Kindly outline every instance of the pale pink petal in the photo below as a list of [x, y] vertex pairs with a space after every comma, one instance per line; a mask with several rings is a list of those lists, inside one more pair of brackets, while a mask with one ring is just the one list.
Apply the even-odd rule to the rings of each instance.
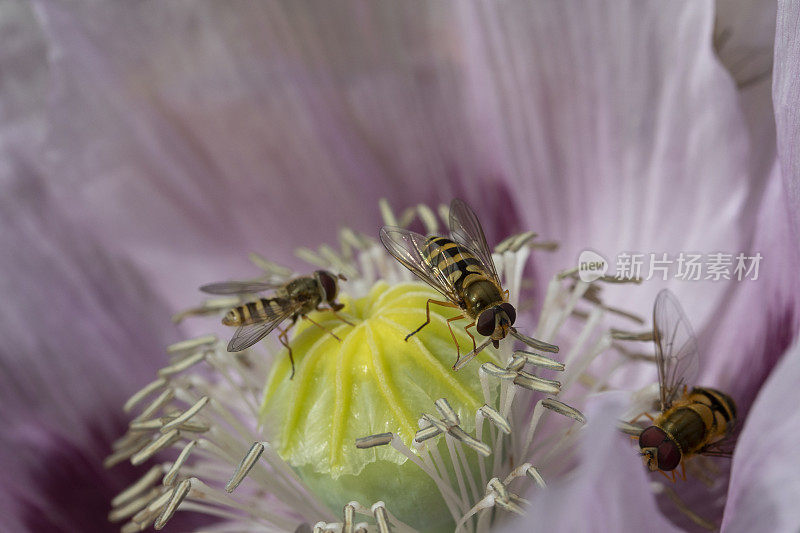
[[769, 531], [776, 532], [792, 532], [800, 530], [800, 478], [797, 474], [797, 441], [800, 437], [800, 387], [800, 344], [794, 343], [765, 384], [758, 396], [741, 434], [733, 461], [730, 490], [722, 530], [728, 532]]
[[37, 4], [47, 34], [53, 81], [49, 150], [53, 187], [77, 207], [87, 223], [98, 227], [112, 248], [127, 255], [154, 278], [177, 306], [195, 299], [197, 285], [217, 277], [251, 275], [244, 256], [253, 249], [279, 261], [290, 261], [293, 248], [336, 242], [338, 226], [347, 225], [375, 236], [379, 223], [377, 199], [386, 196], [397, 209], [421, 202], [437, 204], [463, 192], [481, 190], [487, 229], [498, 235], [492, 214], [508, 210], [508, 189], [502, 184], [481, 189], [479, 184], [498, 178], [478, 157], [479, 133], [470, 131], [462, 65], [469, 57], [461, 48], [448, 4], [324, 2], [320, 4], [278, 3], [239, 4], [235, 10], [217, 2], [148, 5], [133, 3], [71, 3], [42, 1]]
[[573, 474], [560, 481], [550, 483], [546, 491], [532, 490], [525, 496], [532, 500], [527, 515], [501, 531], [511, 533], [561, 531], [599, 532], [606, 531], [626, 532], [645, 531], [652, 533], [678, 531], [663, 516], [658, 509], [650, 488], [648, 475], [637, 454], [637, 448], [628, 437], [616, 430], [616, 422], [629, 403], [626, 393], [610, 393], [592, 397], [587, 414], [588, 424], [581, 432], [579, 451], [579, 462]]
[[[470, 96], [477, 115], [474, 127], [485, 136], [484, 154], [519, 184], [516, 191], [527, 225], [547, 237], [562, 241], [561, 251], [551, 257], [540, 254], [543, 276], [575, 263], [582, 248], [594, 248], [613, 263], [620, 252], [660, 253], [737, 251], [746, 244], [755, 210], [743, 212], [749, 190], [749, 142], [734, 83], [713, 54], [710, 39], [713, 21], [713, 4], [693, 1], [666, 3], [608, 2], [588, 6], [578, 3], [504, 4], [501, 10], [485, 4], [471, 4], [463, 9], [470, 53], [475, 59], [469, 64]], [[673, 289], [703, 324], [729, 287], [726, 283], [676, 283]], [[611, 291], [613, 300], [646, 315], [662, 282], [656, 281], [637, 288], [634, 300], [630, 290]]]

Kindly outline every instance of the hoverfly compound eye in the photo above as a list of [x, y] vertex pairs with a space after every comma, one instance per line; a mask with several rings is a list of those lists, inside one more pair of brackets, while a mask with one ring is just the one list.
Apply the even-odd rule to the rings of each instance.
[[320, 270], [316, 272], [318, 278], [325, 293], [325, 301], [331, 302], [335, 300], [338, 291], [336, 279], [330, 272]]
[[476, 325], [476, 330], [480, 335], [487, 336], [491, 335], [494, 331], [495, 327], [495, 311], [494, 308], [483, 311], [479, 316]]
[[647, 448], [656, 447], [666, 440], [666, 433], [660, 428], [656, 426], [650, 426], [642, 431], [639, 437], [639, 444], [641, 448]]
[[506, 302], [499, 305], [500, 308], [505, 312], [509, 319], [510, 325], [514, 324], [516, 316], [515, 308], [511, 304]]
[[662, 470], [668, 471], [673, 470], [680, 464], [681, 454], [677, 445], [672, 440], [667, 440], [658, 446], [657, 453], [658, 467]]

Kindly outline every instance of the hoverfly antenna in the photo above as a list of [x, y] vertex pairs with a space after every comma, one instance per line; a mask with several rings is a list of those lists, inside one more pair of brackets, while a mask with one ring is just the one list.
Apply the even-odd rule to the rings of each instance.
[[337, 276], [338, 278], [339, 279], [343, 281], [347, 281], [347, 279], [343, 274], [339, 273]]

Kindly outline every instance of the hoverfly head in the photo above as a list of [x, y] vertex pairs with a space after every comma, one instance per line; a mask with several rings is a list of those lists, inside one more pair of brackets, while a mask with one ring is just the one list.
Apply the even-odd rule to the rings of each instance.
[[657, 470], [668, 471], [674, 470], [680, 463], [682, 455], [680, 448], [676, 442], [662, 429], [656, 426], [650, 426], [642, 431], [639, 438], [639, 443], [643, 457], [649, 470], [653, 471]]

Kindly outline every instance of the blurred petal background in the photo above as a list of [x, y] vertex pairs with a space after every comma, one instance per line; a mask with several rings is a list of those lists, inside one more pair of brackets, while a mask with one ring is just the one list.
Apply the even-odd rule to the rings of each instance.
[[[168, 316], [197, 300], [196, 287], [209, 280], [250, 276], [245, 256], [250, 250], [294, 266], [293, 248], [334, 242], [340, 225], [374, 235], [380, 222], [376, 200], [385, 196], [398, 209], [421, 202], [434, 205], [459, 195], [476, 207], [492, 244], [510, 232], [531, 229], [563, 246], [534, 265], [539, 287], [556, 271], [574, 265], [579, 251], [590, 247], [610, 258], [621, 252], [760, 252], [765, 257], [758, 282], [671, 283], [698, 331], [704, 356], [701, 382], [730, 391], [746, 414], [776, 364], [793, 376], [800, 361], [785, 354], [797, 333], [800, 212], [799, 2], [552, 2], [285, 2], [281, 3], [14, 1], [0, 3], [0, 236], [3, 296], [0, 359], [0, 469], [0, 508], [11, 530], [51, 531], [104, 530], [109, 498], [133, 479], [130, 470], [102, 471], [101, 460], [125, 422], [120, 406], [128, 394], [150, 380], [162, 360], [163, 347], [183, 335]], [[800, 526], [788, 495], [800, 496], [800, 480], [780, 478], [781, 465], [795, 461], [789, 448], [768, 448], [758, 437], [780, 426], [784, 440], [800, 435], [797, 416], [776, 417], [769, 404], [797, 405], [799, 392], [776, 372], [766, 383], [741, 436], [743, 452], [735, 457], [726, 527], [750, 523], [788, 532]], [[585, 528], [634, 530], [654, 507], [642, 474], [631, 481], [629, 468], [602, 477], [589, 470], [563, 495], [581, 503], [604, 482], [621, 491]], [[608, 293], [611, 302], [646, 315], [663, 282]], [[607, 445], [596, 451], [619, 463], [622, 456]], [[633, 385], [652, 381], [655, 373], [630, 377]]]

